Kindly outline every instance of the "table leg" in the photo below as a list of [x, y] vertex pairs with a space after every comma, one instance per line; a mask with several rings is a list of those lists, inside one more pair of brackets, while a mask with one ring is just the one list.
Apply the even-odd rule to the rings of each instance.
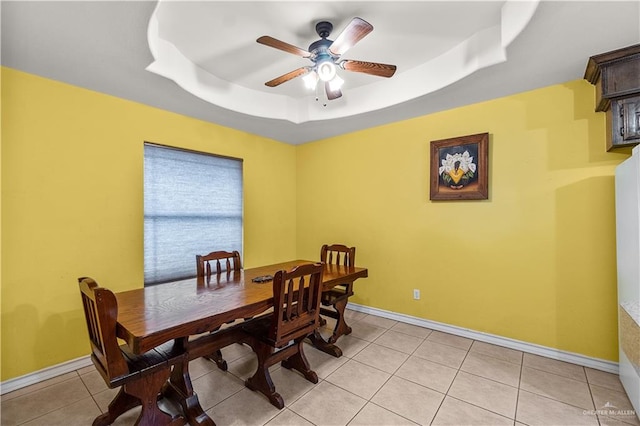
[[[348, 300], [347, 296], [337, 300], [331, 305], [334, 309], [321, 308], [320, 314], [336, 319], [336, 323], [331, 337], [326, 341], [317, 330], [309, 337], [312, 344], [318, 349], [333, 356], [338, 357], [342, 356], [342, 352], [340, 348], [335, 345], [339, 337], [352, 333], [352, 328], [348, 326], [345, 320], [344, 313]], [[346, 291], [351, 292], [350, 288]], [[326, 325], [326, 320], [323, 321]]]
[[170, 379], [166, 384], [162, 392], [164, 396], [173, 400], [179, 403], [189, 424], [193, 426], [197, 425], [202, 426], [215, 426], [213, 420], [205, 413], [200, 404], [196, 393], [194, 392], [188, 370], [188, 359], [183, 362], [174, 366]]
[[344, 312], [348, 301], [345, 297], [345, 299], [339, 300], [333, 305], [337, 313], [336, 317], [337, 321], [334, 330], [333, 335], [329, 339], [329, 343], [335, 343], [340, 336], [350, 334], [352, 331], [352, 327], [348, 326], [344, 318]]

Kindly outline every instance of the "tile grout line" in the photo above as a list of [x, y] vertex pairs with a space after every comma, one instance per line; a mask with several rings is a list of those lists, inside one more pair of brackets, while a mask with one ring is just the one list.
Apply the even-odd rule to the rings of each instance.
[[520, 373], [519, 376], [518, 385], [516, 393], [516, 404], [515, 409], [513, 414], [514, 426], [518, 421], [517, 419], [518, 415], [518, 409], [520, 402], [520, 397], [522, 382], [522, 376], [524, 369], [524, 353], [521, 353]]
[[[421, 345], [418, 345], [400, 365], [393, 373], [390, 373], [373, 366], [366, 364], [353, 358], [349, 358], [349, 361], [345, 362], [340, 368], [350, 361], [356, 362], [362, 365], [372, 368], [376, 369], [376, 370], [389, 375], [389, 376], [379, 388], [373, 394], [370, 398], [366, 399], [366, 403], [355, 413], [347, 423], [347, 425], [351, 423], [366, 406], [370, 403], [401, 417], [405, 419], [405, 417], [388, 409], [376, 404], [372, 400], [378, 393], [395, 375], [395, 374], [417, 349]], [[354, 356], [361, 352], [372, 344], [378, 339], [392, 329], [398, 322], [392, 326], [388, 328], [385, 328], [384, 332], [378, 336], [372, 341], [368, 341], [368, 344], [355, 354]], [[340, 386], [331, 382], [327, 382], [339, 388], [356, 396], [359, 396], [348, 390], [343, 388]], [[402, 353], [407, 354], [404, 352], [378, 344], [378, 346], [382, 347]], [[368, 325], [380, 328], [384, 328], [372, 324], [368, 324]], [[426, 338], [421, 338], [423, 343], [426, 339]], [[354, 321], [355, 324], [360, 321]], [[416, 337], [415, 335], [410, 337]]]
[[[394, 411], [389, 410], [389, 409], [379, 405], [372, 401], [375, 397], [393, 377], [396, 377], [395, 374], [408, 360], [426, 340], [429, 334], [423, 338], [421, 342], [409, 355], [405, 361], [398, 367], [394, 373], [388, 373], [382, 370], [377, 370], [390, 374], [389, 377], [368, 400], [367, 402], [375, 405], [381, 408], [394, 414], [395, 415], [412, 422], [412, 423], [416, 423], [410, 419]], [[353, 417], [347, 424], [351, 423], [364, 408], [368, 404], [365, 404]], [[416, 335], [411, 337], [417, 337]], [[374, 343], [373, 341], [369, 344]], [[395, 326], [397, 324], [397, 323], [393, 325]], [[390, 327], [387, 331], [391, 329]], [[358, 360], [353, 360], [356, 361]], [[363, 364], [366, 365], [368, 364]], [[371, 367], [374, 368], [376, 367]]]
[[444, 396], [437, 408], [430, 423], [431, 425], [437, 416], [444, 403], [445, 399], [449, 396], [449, 392], [454, 382], [461, 370], [462, 366], [464, 362], [468, 356], [473, 343], [472, 343], [467, 350], [460, 364], [456, 370], [456, 373], [449, 386], [444, 394]]

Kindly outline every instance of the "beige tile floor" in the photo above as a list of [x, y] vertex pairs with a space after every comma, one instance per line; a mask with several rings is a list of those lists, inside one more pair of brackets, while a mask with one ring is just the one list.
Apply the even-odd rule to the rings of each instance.
[[[338, 343], [345, 355], [335, 358], [306, 345], [306, 355], [320, 379], [316, 385], [308, 382], [295, 372], [274, 365], [271, 371], [276, 388], [285, 400], [285, 409], [277, 410], [263, 396], [244, 387], [243, 381], [255, 370], [255, 355], [246, 347], [236, 344], [222, 351], [229, 365], [228, 373], [218, 370], [213, 363], [200, 358], [190, 363], [190, 372], [202, 406], [218, 425], [476, 425], [598, 425], [617, 426], [640, 425], [616, 375], [354, 311], [347, 310], [348, 320], [353, 329], [352, 335], [341, 337]], [[1, 396], [1, 425], [87, 425], [106, 408], [116, 391], [108, 389], [93, 367], [89, 367]], [[140, 408], [130, 411], [117, 420], [116, 425], [133, 425]]]

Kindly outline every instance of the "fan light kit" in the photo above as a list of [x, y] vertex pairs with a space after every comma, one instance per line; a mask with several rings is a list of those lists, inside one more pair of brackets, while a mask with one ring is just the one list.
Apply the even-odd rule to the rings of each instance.
[[395, 65], [377, 63], [345, 59], [341, 59], [342, 55], [373, 30], [373, 26], [361, 18], [355, 16], [334, 41], [327, 39], [334, 27], [329, 21], [322, 21], [316, 24], [316, 32], [322, 38], [313, 43], [305, 50], [268, 36], [263, 36], [257, 39], [258, 43], [309, 59], [313, 62], [313, 65], [302, 67], [287, 73], [265, 83], [268, 87], [275, 87], [296, 77], [302, 76], [306, 87], [312, 89], [316, 88], [318, 81], [324, 82], [324, 86], [328, 101], [342, 97], [341, 87], [344, 81], [337, 73], [338, 67], [344, 70], [363, 73], [388, 78], [394, 75], [396, 69]]
[[335, 65], [332, 61], [326, 60], [321, 63], [317, 64], [316, 69], [317, 67], [317, 72], [319, 79], [325, 82], [330, 81], [335, 77], [337, 73]]

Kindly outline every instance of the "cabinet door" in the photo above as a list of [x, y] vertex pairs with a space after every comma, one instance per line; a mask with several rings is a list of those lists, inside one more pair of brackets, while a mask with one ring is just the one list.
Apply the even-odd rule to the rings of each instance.
[[640, 139], [640, 97], [634, 97], [636, 98], [627, 99], [622, 101], [622, 111], [623, 123], [622, 136], [625, 141], [630, 141]]
[[634, 145], [640, 143], [640, 96], [630, 98], [620, 99], [612, 101], [612, 142], [613, 147]]

